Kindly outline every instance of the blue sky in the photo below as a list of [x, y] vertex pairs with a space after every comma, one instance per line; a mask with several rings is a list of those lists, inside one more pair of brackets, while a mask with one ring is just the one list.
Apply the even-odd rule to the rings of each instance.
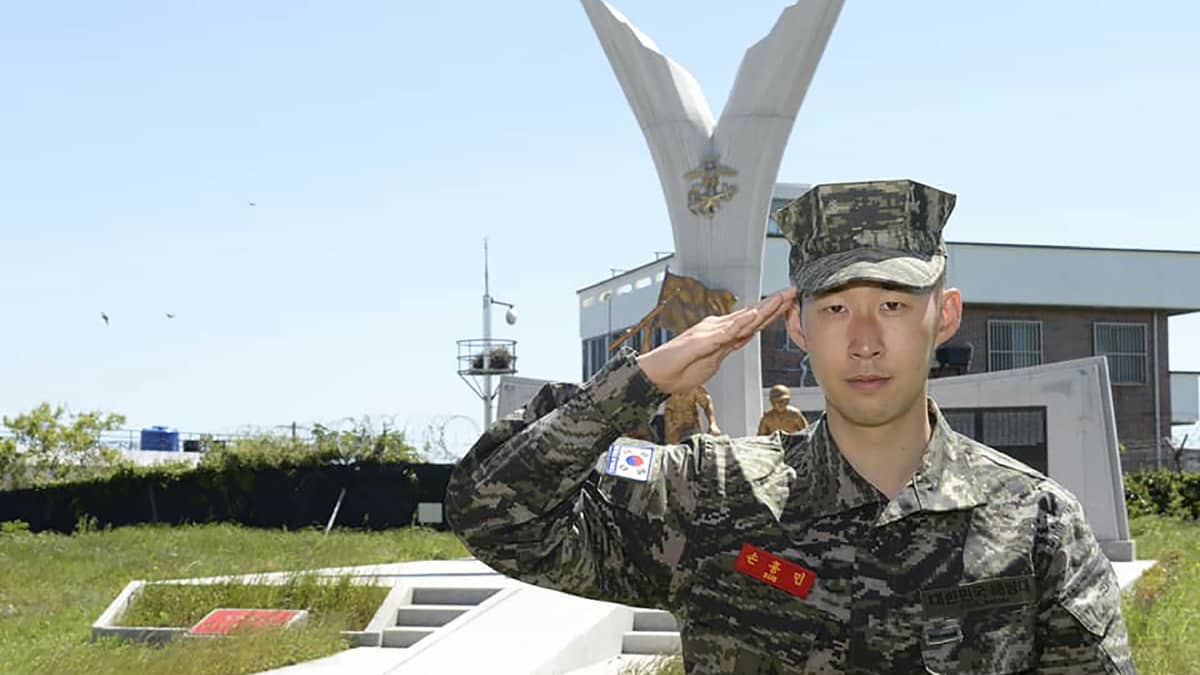
[[[522, 320], [508, 328], [496, 312], [497, 336], [517, 338], [522, 376], [578, 379], [580, 351], [575, 290], [672, 248], [666, 211], [647, 148], [580, 4], [571, 0], [524, 0], [510, 3], [210, 2], [9, 3], [0, 8], [0, 305], [0, 413], [11, 415], [46, 401], [125, 414], [131, 427], [162, 423], [192, 432], [385, 415], [414, 432], [430, 417], [461, 414], [480, 419], [480, 403], [455, 373], [456, 340], [480, 335], [482, 237], [490, 236], [493, 295], [517, 304]], [[1200, 155], [1200, 51], [1193, 40], [1200, 10], [1194, 3], [1156, 3], [1154, 12], [1131, 11], [1129, 3], [942, 3], [849, 2], [840, 16], [785, 153], [779, 179], [798, 183], [908, 176], [958, 193], [960, 203], [946, 233], [953, 240], [1200, 250], [1195, 158]], [[718, 112], [746, 48], [768, 31], [786, 2], [622, 0], [615, 5], [697, 78]], [[1171, 368], [1200, 371], [1200, 316], [1171, 320]]]

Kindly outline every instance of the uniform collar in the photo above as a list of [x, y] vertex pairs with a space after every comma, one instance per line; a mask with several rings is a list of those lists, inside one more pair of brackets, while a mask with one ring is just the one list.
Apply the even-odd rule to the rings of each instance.
[[909, 482], [894, 499], [890, 500], [854, 469], [843, 456], [831, 435], [824, 415], [816, 422], [810, 436], [807, 451], [803, 457], [790, 458], [789, 464], [797, 468], [797, 483], [792, 492], [785, 518], [798, 517], [805, 520], [847, 511], [869, 504], [877, 504], [883, 508], [875, 524], [881, 526], [920, 511], [948, 511], [970, 508], [986, 502], [986, 498], [971, 481], [961, 440], [950, 426], [931, 397], [926, 401], [932, 425], [931, 438], [925, 450], [920, 467]]
[[950, 426], [933, 399], [929, 398], [927, 402], [930, 418], [933, 425], [931, 438], [923, 456], [921, 465], [913, 477], [895, 498], [888, 503], [875, 525], [880, 526], [899, 520], [913, 513], [921, 511], [937, 512], [967, 509], [986, 503], [986, 496], [972, 480], [968, 458], [964, 456], [965, 445], [959, 435]]
[[826, 418], [823, 414], [810, 428], [810, 433], [793, 437], [800, 441], [791, 447], [785, 459], [788, 465], [795, 468], [796, 476], [783, 517], [787, 524], [801, 525], [818, 518], [848, 511], [870, 504], [882, 504], [887, 502], [887, 497], [865, 479], [845, 460], [829, 432]]

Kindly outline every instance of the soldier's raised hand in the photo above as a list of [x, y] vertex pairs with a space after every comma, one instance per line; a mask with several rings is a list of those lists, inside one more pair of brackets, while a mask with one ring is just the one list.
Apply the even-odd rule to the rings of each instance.
[[796, 288], [789, 287], [749, 307], [725, 315], [708, 317], [661, 346], [637, 358], [639, 366], [650, 380], [663, 392], [671, 394], [687, 390], [706, 382], [715, 374], [724, 358], [730, 353], [744, 346], [761, 330], [788, 312], [789, 308], [795, 306]]

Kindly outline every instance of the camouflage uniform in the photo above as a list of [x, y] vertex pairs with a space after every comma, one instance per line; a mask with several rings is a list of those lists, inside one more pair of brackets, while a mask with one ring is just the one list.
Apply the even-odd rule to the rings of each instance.
[[[525, 408], [493, 424], [455, 468], [446, 494], [447, 520], [481, 562], [524, 582], [592, 598], [671, 611], [680, 622], [685, 668], [692, 675], [726, 673], [1131, 673], [1133, 669], [1115, 575], [1088, 526], [1078, 501], [1058, 484], [1021, 463], [952, 431], [932, 399], [927, 404], [933, 432], [919, 469], [897, 496], [890, 500], [852, 469], [835, 445], [823, 417], [801, 433], [737, 438], [697, 434], [680, 444], [664, 445], [619, 438], [625, 429], [638, 429], [667, 397], [639, 368], [634, 351], [626, 347], [585, 385], [547, 384]], [[636, 478], [612, 459], [639, 457]]]

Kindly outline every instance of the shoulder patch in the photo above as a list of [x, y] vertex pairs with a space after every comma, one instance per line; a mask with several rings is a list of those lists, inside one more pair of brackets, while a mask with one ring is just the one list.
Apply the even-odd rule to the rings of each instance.
[[604, 472], [608, 475], [644, 483], [650, 481], [654, 471], [654, 460], [656, 452], [656, 447], [652, 445], [641, 445], [629, 439], [620, 439], [610, 445]]

